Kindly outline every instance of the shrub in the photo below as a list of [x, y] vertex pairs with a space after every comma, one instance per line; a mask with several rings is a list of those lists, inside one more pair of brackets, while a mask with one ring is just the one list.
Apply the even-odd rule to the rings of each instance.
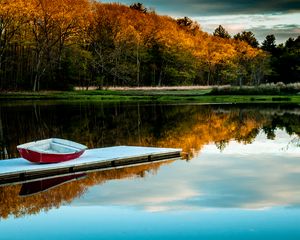
[[279, 83], [274, 83], [262, 84], [258, 86], [249, 86], [239, 87], [233, 86], [217, 87], [213, 88], [209, 95], [270, 95], [291, 94], [296, 94], [300, 92], [300, 83], [291, 83], [286, 85], [281, 82], [277, 82]]

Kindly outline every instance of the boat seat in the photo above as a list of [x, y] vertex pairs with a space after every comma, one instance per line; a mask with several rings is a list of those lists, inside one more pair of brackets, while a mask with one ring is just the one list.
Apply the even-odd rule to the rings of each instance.
[[46, 153], [56, 153], [58, 152], [51, 150], [49, 147], [48, 149], [40, 146], [34, 146], [32, 147], [31, 147], [26, 148], [31, 151]]
[[61, 144], [52, 142], [51, 144], [50, 142], [50, 149], [51, 149], [59, 153], [66, 153], [77, 152], [78, 150], [78, 149], [74, 147]]
[[58, 143], [47, 143], [49, 144], [44, 144], [36, 146], [28, 147], [28, 150], [45, 153], [72, 153], [78, 151], [78, 149], [70, 146], [62, 145]]

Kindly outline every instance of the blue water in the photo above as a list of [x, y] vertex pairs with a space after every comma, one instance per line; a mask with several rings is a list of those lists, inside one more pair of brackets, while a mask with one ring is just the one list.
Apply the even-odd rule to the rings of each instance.
[[252, 144], [245, 144], [232, 141], [221, 151], [213, 144], [206, 145], [190, 161], [180, 160], [164, 164], [156, 171], [149, 171], [145, 177], [131, 177], [120, 179], [111, 179], [101, 184], [89, 187], [83, 195], [72, 200], [70, 204], [65, 204], [46, 212], [42, 211], [36, 215], [28, 215], [17, 218], [11, 216], [7, 219], [0, 219], [0, 239], [150, 239], [280, 239], [300, 239], [300, 157], [299, 146], [293, 142], [297, 136], [278, 129], [274, 140], [267, 139], [266, 135], [262, 132], [258, 134]]
[[43, 213], [37, 216], [32, 216], [19, 219], [10, 219], [1, 223], [1, 239], [113, 239], [225, 239], [300, 239], [299, 219], [300, 213], [299, 209], [294, 209], [280, 208], [260, 210], [223, 209], [209, 210], [189, 210], [166, 212], [147, 212], [129, 208], [92, 206], [94, 207], [71, 207], [65, 206], [58, 209], [52, 210], [48, 213]]

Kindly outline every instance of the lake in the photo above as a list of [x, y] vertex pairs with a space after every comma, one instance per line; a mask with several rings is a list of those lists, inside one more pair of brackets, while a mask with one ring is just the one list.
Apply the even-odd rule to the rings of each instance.
[[16, 147], [18, 144], [50, 137], [66, 138], [86, 145], [91, 148], [122, 145], [150, 146], [180, 148], [187, 154], [181, 159], [164, 161], [122, 168], [91, 172], [68, 179], [54, 179], [58, 185], [47, 189], [39, 189], [41, 184], [10, 184], [0, 187], [0, 239], [208, 239], [300, 239], [300, 137], [300, 106], [288, 104], [269, 104], [253, 105], [249, 104], [221, 105], [128, 103], [74, 102], [27, 102], [21, 103], [1, 103], [0, 108], [0, 159], [19, 157]]

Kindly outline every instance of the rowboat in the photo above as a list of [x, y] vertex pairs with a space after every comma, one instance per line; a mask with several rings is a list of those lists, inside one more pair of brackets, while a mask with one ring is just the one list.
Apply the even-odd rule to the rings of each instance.
[[18, 151], [23, 158], [31, 162], [38, 163], [55, 163], [62, 162], [70, 160], [77, 158], [82, 155], [87, 148], [86, 146], [72, 141], [63, 139], [55, 138], [49, 138], [51, 139], [46, 139], [27, 143], [23, 144], [17, 146]]

